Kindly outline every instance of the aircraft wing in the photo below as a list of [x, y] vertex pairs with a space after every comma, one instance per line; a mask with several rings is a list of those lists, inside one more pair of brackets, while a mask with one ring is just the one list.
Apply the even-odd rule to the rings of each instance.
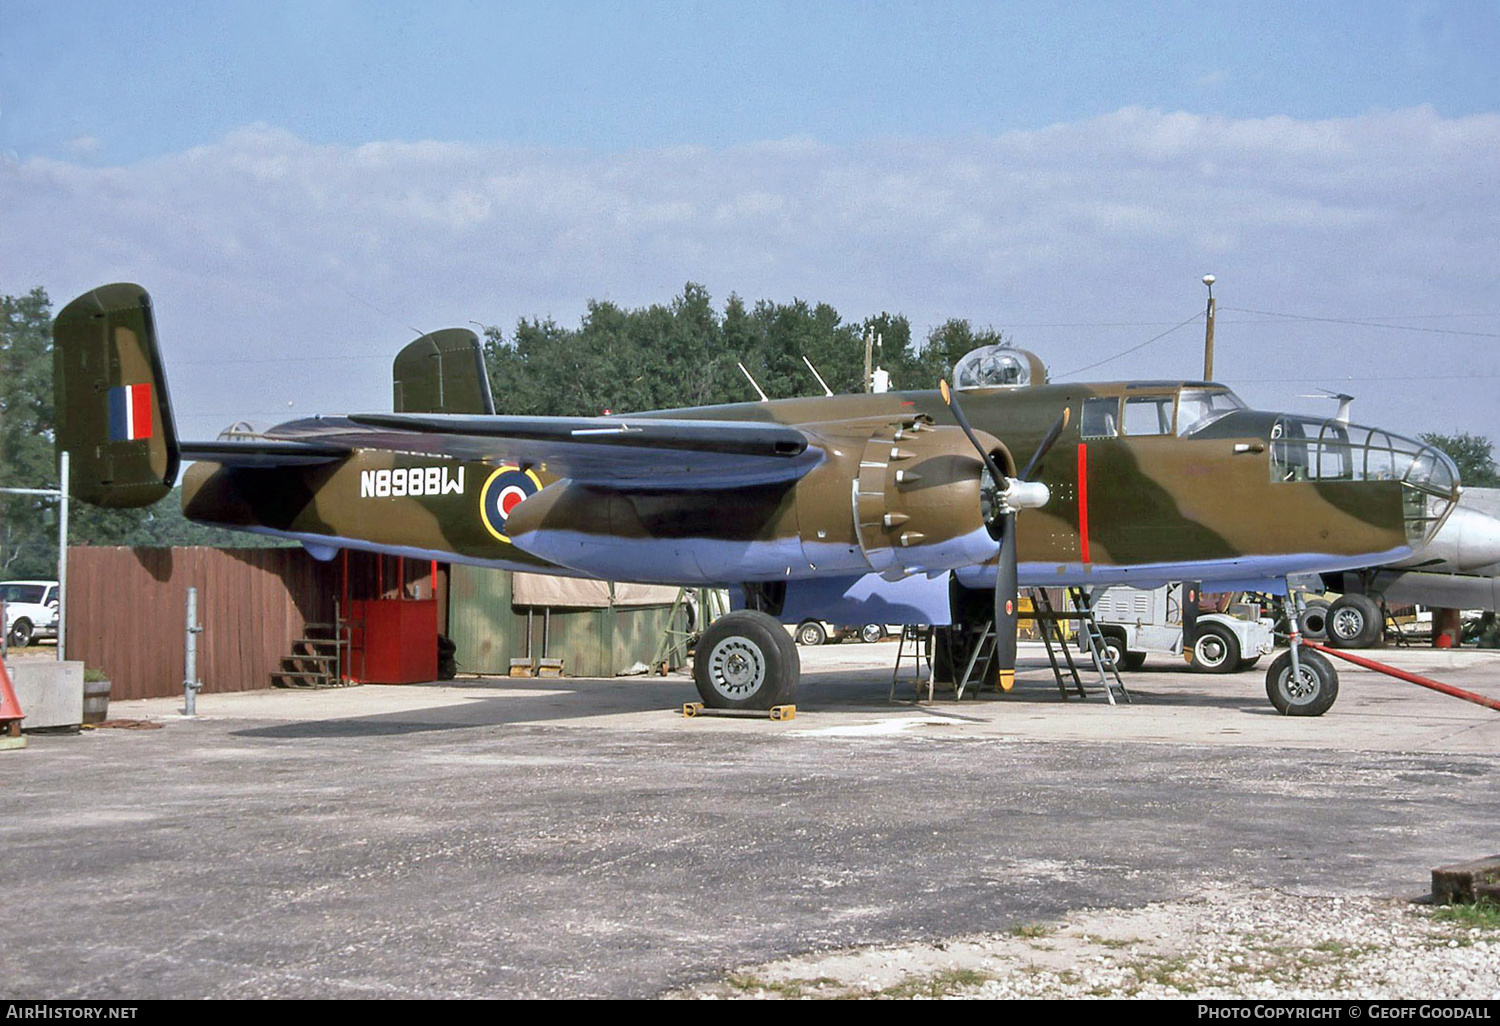
[[380, 413], [303, 419], [278, 426], [259, 439], [182, 444], [183, 456], [239, 466], [303, 465], [339, 459], [358, 448], [539, 467], [556, 476], [605, 487], [631, 489], [707, 490], [796, 480], [822, 460], [822, 450], [797, 428], [774, 423], [617, 417], [589, 418]]

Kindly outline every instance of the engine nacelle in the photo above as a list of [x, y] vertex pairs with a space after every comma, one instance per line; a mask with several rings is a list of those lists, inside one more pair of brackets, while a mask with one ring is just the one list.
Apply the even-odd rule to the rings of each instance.
[[[1000, 543], [985, 522], [982, 499], [985, 467], [968, 439], [958, 427], [939, 427], [920, 421], [896, 430], [876, 432], [864, 446], [854, 493], [855, 524], [860, 547], [872, 570], [887, 574], [943, 571], [984, 562], [997, 556]], [[1002, 445], [993, 437], [979, 433], [979, 441], [1001, 457], [1002, 470], [1009, 459]]]

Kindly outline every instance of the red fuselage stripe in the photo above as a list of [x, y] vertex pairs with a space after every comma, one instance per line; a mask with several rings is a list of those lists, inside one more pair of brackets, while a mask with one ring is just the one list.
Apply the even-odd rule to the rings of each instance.
[[1078, 518], [1080, 545], [1080, 557], [1082, 562], [1086, 563], [1090, 562], [1088, 519], [1087, 484], [1087, 452], [1085, 443], [1079, 443], [1077, 453], [1077, 476]]

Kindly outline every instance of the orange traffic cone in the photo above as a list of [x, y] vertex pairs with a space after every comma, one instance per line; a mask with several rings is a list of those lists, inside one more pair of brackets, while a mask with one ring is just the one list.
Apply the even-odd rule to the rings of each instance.
[[21, 709], [3, 662], [0, 662], [0, 750], [25, 747], [26, 739], [21, 732], [20, 725], [24, 715]]

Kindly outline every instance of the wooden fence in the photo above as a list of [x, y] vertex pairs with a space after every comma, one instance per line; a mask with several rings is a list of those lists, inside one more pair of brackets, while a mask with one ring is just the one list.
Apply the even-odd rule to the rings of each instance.
[[309, 622], [331, 623], [340, 586], [338, 562], [318, 563], [300, 548], [211, 549], [209, 548], [70, 547], [66, 644], [68, 657], [104, 671], [112, 681], [111, 698], [118, 700], [181, 695], [184, 670], [185, 600], [188, 587], [198, 588], [199, 623], [198, 666], [205, 693], [268, 688], [270, 676]]

